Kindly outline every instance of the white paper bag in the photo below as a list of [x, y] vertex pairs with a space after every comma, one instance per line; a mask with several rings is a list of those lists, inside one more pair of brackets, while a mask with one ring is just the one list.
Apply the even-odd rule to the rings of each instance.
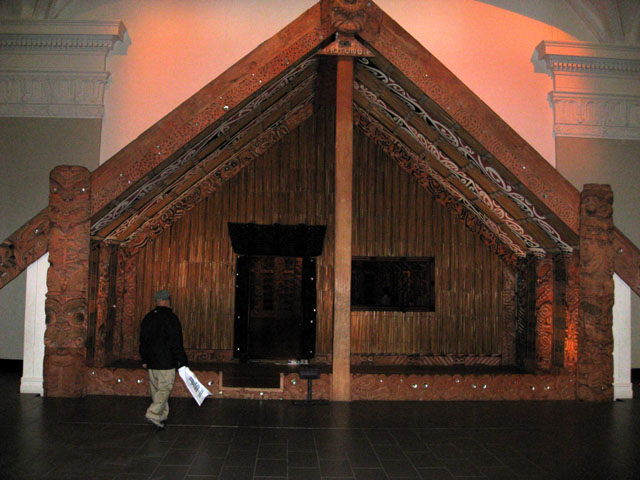
[[183, 380], [187, 388], [195, 400], [198, 404], [200, 406], [206, 397], [212, 393], [201, 383], [193, 372], [188, 368], [189, 367], [184, 366], [178, 369], [179, 375]]

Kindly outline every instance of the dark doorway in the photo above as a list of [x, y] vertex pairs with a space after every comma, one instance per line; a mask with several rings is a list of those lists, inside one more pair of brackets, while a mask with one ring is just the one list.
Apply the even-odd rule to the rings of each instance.
[[247, 346], [249, 356], [255, 358], [301, 358], [303, 325], [302, 288], [302, 257], [250, 256], [250, 264], [249, 319]]
[[298, 225], [294, 226], [243, 224], [229, 224], [229, 230], [234, 251], [239, 254], [236, 265], [236, 289], [234, 331], [234, 356], [243, 360], [309, 359], [315, 355], [316, 321], [316, 266], [315, 257], [321, 253], [325, 227]]

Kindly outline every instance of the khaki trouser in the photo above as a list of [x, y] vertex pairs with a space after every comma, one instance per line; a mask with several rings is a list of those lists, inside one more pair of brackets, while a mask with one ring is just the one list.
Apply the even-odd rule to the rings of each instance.
[[162, 422], [168, 418], [169, 410], [168, 400], [173, 388], [175, 379], [175, 369], [165, 370], [158, 370], [148, 369], [152, 402], [146, 412], [146, 417]]

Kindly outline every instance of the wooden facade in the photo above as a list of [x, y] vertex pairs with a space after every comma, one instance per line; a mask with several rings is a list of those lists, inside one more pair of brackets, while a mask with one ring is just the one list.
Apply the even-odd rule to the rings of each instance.
[[[53, 179], [49, 207], [0, 245], [0, 288], [48, 249], [52, 266], [48, 274], [45, 393], [50, 396], [80, 396], [88, 394], [146, 394], [142, 369], [117, 366], [114, 361], [136, 361], [140, 319], [152, 306], [153, 292], [166, 288], [173, 292], [175, 309], [182, 320], [186, 347], [194, 364], [231, 360], [234, 342], [236, 258], [229, 239], [228, 223], [326, 225], [325, 245], [317, 260], [315, 285], [317, 292], [316, 360], [334, 365], [316, 381], [320, 397], [334, 399], [569, 399], [608, 400], [611, 396], [611, 280], [614, 268], [638, 294], [640, 290], [640, 252], [612, 225], [609, 196], [602, 193], [581, 194], [458, 79], [371, 1], [323, 0], [201, 90], [92, 173], [84, 172], [79, 183], [72, 168], [63, 167]], [[351, 257], [433, 257], [435, 262], [435, 312], [348, 311]], [[429, 364], [414, 360], [429, 357], [486, 357], [525, 368], [529, 373], [474, 375], [355, 372], [348, 367], [354, 363]], [[277, 389], [259, 398], [301, 398], [304, 394], [296, 373], [290, 373]], [[203, 369], [203, 379], [223, 391], [221, 372]], [[258, 393], [233, 391], [230, 396], [255, 398]], [[336, 62], [326, 60], [325, 54], [340, 56]]]
[[[245, 168], [222, 188], [200, 203], [154, 240], [139, 250], [136, 277], [135, 319], [137, 323], [152, 306], [153, 292], [165, 287], [173, 291], [175, 308], [183, 323], [186, 348], [192, 351], [231, 350], [233, 342], [235, 256], [232, 249], [227, 226], [229, 222], [326, 225], [328, 229], [322, 254], [317, 261], [318, 322], [316, 353], [332, 354], [333, 186], [333, 112], [325, 106], [251, 165]], [[354, 194], [353, 254], [361, 256], [434, 256], [436, 266], [436, 312], [352, 312], [351, 352], [362, 355], [422, 355], [465, 354], [501, 355], [503, 334], [502, 291], [503, 269], [508, 268], [478, 237], [441, 205], [413, 178], [356, 128], [354, 147]]]

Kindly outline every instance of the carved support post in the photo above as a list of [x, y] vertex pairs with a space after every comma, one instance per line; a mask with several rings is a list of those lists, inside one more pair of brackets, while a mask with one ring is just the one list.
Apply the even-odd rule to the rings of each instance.
[[505, 365], [514, 365], [516, 361], [516, 355], [515, 351], [516, 345], [516, 275], [514, 270], [506, 265], [503, 271], [503, 286], [502, 301], [503, 309], [502, 308], [503, 321], [502, 364]]
[[577, 367], [578, 351], [578, 335], [579, 313], [580, 285], [580, 281], [579, 258], [577, 252], [566, 257], [566, 272], [567, 278], [566, 295], [566, 334], [564, 360], [564, 366], [568, 371], [575, 372]]
[[565, 364], [565, 348], [567, 333], [567, 288], [568, 284], [567, 269], [567, 256], [563, 254], [557, 254], [553, 256], [554, 273], [553, 292], [553, 335], [552, 340], [553, 344], [552, 361], [552, 367], [560, 368], [564, 368]]
[[516, 364], [527, 371], [533, 371], [536, 367], [535, 361], [536, 341], [536, 298], [535, 294], [536, 286], [536, 264], [535, 257], [529, 255], [525, 258], [519, 259], [516, 272], [516, 350], [515, 352]]
[[540, 259], [536, 262], [536, 304], [535, 308], [536, 316], [536, 369], [547, 372], [551, 370], [553, 339], [553, 323], [554, 265], [552, 255], [548, 255], [544, 258]]
[[44, 374], [44, 392], [46, 396], [79, 397], [85, 394], [86, 347], [87, 331], [90, 237], [90, 173], [85, 167], [69, 166], [60, 166], [53, 169], [50, 175], [49, 218], [51, 223], [49, 238], [49, 267], [47, 275], [47, 294], [45, 303], [46, 317]]
[[611, 189], [608, 185], [586, 184], [581, 194], [580, 217], [580, 286], [577, 379], [577, 398], [583, 400], [604, 401], [613, 399], [613, 353], [612, 310], [614, 299], [613, 269], [614, 265], [613, 230], [612, 212], [613, 196]]
[[95, 337], [94, 362], [95, 366], [106, 366], [111, 359], [111, 347], [109, 339], [114, 334], [108, 330], [114, 323], [113, 318], [115, 314], [115, 281], [116, 271], [114, 246], [109, 245], [102, 243], [99, 247], [99, 256], [97, 270], [97, 289], [95, 302], [96, 306]]
[[121, 305], [122, 309], [122, 329], [123, 341], [122, 356], [129, 359], [137, 358], [138, 354], [138, 339], [136, 334], [135, 317], [136, 287], [136, 279], [138, 255], [125, 250], [120, 249], [119, 256], [119, 263], [122, 262], [122, 268], [119, 268], [122, 279], [122, 301]]

